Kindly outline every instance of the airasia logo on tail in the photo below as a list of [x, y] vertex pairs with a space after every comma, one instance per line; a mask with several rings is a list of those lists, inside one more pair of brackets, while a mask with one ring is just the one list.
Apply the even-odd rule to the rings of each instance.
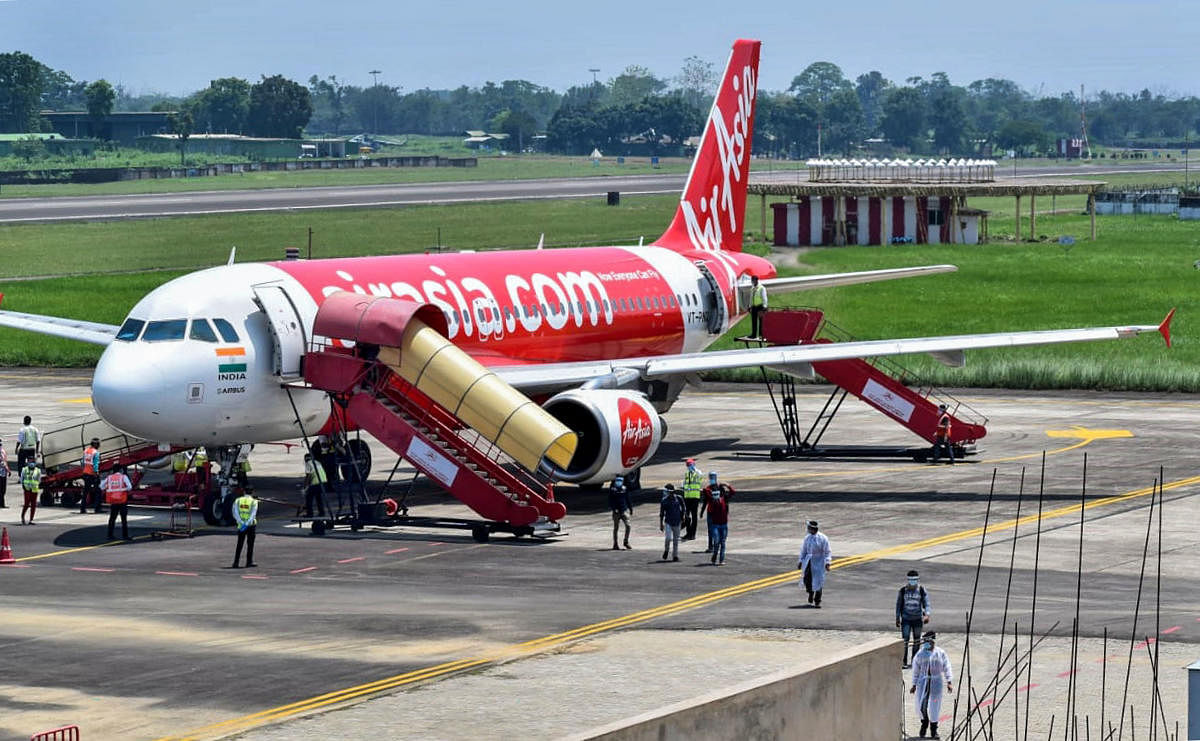
[[653, 425], [648, 413], [642, 406], [629, 399], [621, 398], [618, 402], [618, 415], [621, 439], [621, 465], [628, 468], [637, 464], [649, 451], [653, 436]]
[[656, 244], [678, 250], [740, 251], [752, 138], [760, 43], [756, 41], [740, 40], [735, 43], [707, 120], [689, 179], [672, 224]]

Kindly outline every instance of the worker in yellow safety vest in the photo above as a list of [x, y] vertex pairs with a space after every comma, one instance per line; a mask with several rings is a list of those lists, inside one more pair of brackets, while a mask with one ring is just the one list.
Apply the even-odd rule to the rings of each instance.
[[750, 338], [762, 339], [762, 314], [766, 311], [768, 303], [768, 298], [765, 286], [761, 285], [757, 276], [751, 276], [751, 282], [752, 286], [751, 291], [751, 304], [750, 308], [751, 320], [751, 327]]
[[21, 480], [24, 493], [24, 502], [21, 513], [21, 525], [26, 524], [25, 513], [29, 511], [29, 520], [28, 524], [32, 525], [36, 511], [40, 489], [41, 472], [38, 468], [34, 459], [30, 458], [26, 462], [21, 473]]
[[682, 486], [686, 512], [685, 521], [686, 533], [682, 540], [694, 540], [698, 523], [698, 511], [704, 486], [704, 480], [702, 475], [696, 468], [695, 459], [689, 457], [686, 461], [686, 469]]
[[105, 492], [105, 499], [109, 507], [109, 512], [107, 536], [110, 541], [114, 538], [114, 527], [116, 519], [120, 515], [122, 527], [122, 540], [131, 540], [128, 531], [127, 521], [128, 511], [128, 497], [133, 488], [132, 482], [126, 474], [125, 466], [119, 464], [109, 476], [105, 478], [101, 485], [101, 489]]
[[85, 513], [90, 496], [93, 503], [94, 513], [99, 513], [101, 509], [100, 484], [100, 442], [98, 438], [92, 438], [82, 457], [82, 464], [84, 487], [80, 502], [80, 513]]
[[231, 568], [238, 569], [243, 546], [246, 545], [246, 567], [251, 568], [256, 566], [253, 558], [256, 529], [258, 502], [250, 493], [244, 493], [234, 501], [233, 511], [238, 529], [237, 543], [235, 553], [235, 557]]
[[940, 404], [938, 408], [938, 420], [935, 440], [932, 450], [932, 463], [937, 463], [939, 459], [939, 454], [943, 449], [949, 458], [948, 463], [952, 465], [954, 461], [953, 445], [951, 441], [951, 432], [952, 428], [951, 417], [945, 404]]
[[323, 465], [310, 454], [304, 455], [306, 493], [305, 498], [305, 517], [312, 517], [314, 501], [319, 517], [324, 517], [325, 513], [323, 493], [328, 484], [328, 478]]
[[23, 425], [18, 432], [17, 439], [18, 467], [23, 470], [28, 459], [37, 459], [41, 444], [41, 433], [32, 423], [31, 417], [27, 414], [23, 419]]

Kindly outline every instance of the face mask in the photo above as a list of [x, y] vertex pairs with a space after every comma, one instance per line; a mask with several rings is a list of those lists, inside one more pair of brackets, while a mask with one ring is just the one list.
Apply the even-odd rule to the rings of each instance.
[[907, 581], [910, 586], [915, 586], [918, 584], [918, 580], [919, 579], [910, 577]]
[[934, 645], [933, 642], [926, 641], [923, 644], [924, 649], [928, 651], [932, 651]]

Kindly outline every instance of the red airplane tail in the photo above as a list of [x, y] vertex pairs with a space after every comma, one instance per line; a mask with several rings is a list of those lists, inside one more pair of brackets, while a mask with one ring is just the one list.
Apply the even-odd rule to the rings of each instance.
[[678, 208], [670, 226], [654, 245], [680, 251], [707, 250], [741, 251], [743, 223], [750, 163], [750, 154], [761, 42], [756, 40], [737, 40], [734, 45], [705, 128]]

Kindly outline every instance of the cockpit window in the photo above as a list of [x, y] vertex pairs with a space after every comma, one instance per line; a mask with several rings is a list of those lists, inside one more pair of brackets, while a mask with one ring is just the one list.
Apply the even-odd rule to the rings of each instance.
[[172, 320], [152, 321], [147, 324], [145, 332], [142, 337], [143, 341], [150, 342], [183, 340], [188, 325], [186, 319], [176, 319]]
[[231, 324], [226, 320], [218, 318], [213, 320], [213, 323], [220, 334], [222, 339], [226, 342], [239, 342], [240, 338]]
[[116, 340], [132, 342], [136, 340], [140, 334], [145, 324], [143, 320], [131, 318], [127, 318], [119, 330], [115, 338]]
[[189, 335], [189, 339], [214, 343], [219, 341], [216, 334], [206, 319], [202, 318], [197, 318], [192, 320]]

